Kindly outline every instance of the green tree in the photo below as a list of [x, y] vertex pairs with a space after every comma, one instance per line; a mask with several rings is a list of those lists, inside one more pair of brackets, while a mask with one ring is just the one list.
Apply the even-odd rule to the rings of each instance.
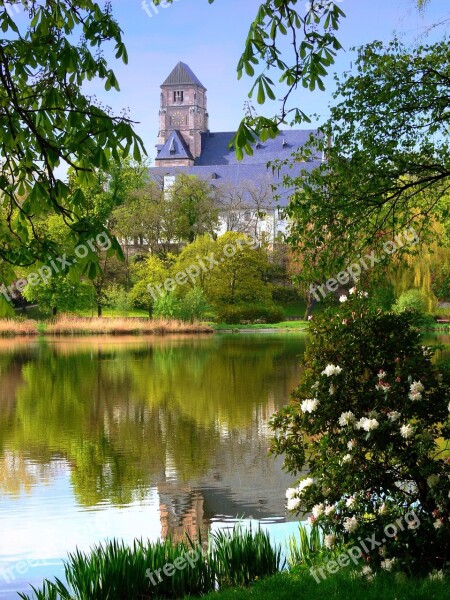
[[[435, 220], [449, 226], [447, 192], [450, 174], [450, 151], [447, 143], [449, 102], [448, 98], [450, 65], [447, 41], [410, 49], [395, 40], [385, 47], [378, 41], [361, 48], [353, 72], [345, 75], [338, 85], [334, 98], [341, 100], [331, 110], [331, 118], [321, 129], [322, 137], [311, 140], [311, 146], [298, 153], [304, 158], [317, 153], [325, 153], [328, 160], [308, 174], [304, 169], [300, 176], [286, 177], [286, 185], [296, 188], [288, 212], [294, 223], [290, 241], [303, 254], [304, 262], [323, 277], [356, 259], [367, 249], [380, 253], [384, 242], [392, 239], [411, 225], [421, 234], [421, 239], [428, 241], [436, 238]], [[313, 273], [308, 273], [310, 280], [314, 280]]]
[[165, 265], [163, 261], [154, 255], [148, 255], [142, 260], [136, 261], [132, 267], [132, 276], [134, 284], [130, 292], [130, 298], [134, 306], [145, 309], [149, 312], [149, 317], [152, 317], [152, 312], [155, 302], [160, 296], [156, 286], [162, 285], [169, 275]]
[[25, 299], [31, 302], [37, 302], [41, 310], [54, 316], [61, 312], [74, 312], [85, 309], [91, 309], [95, 301], [92, 285], [88, 282], [80, 280], [74, 280], [67, 276], [61, 274], [54, 275], [34, 286], [28, 284], [23, 291], [23, 295]]
[[135, 159], [140, 160], [143, 147], [140, 138], [133, 132], [130, 120], [124, 116], [115, 117], [82, 92], [83, 82], [98, 78], [107, 89], [119, 89], [119, 85], [101, 50], [106, 42], [114, 43], [116, 58], [128, 62], [120, 28], [112, 16], [109, 2], [103, 9], [93, 0], [80, 0], [75, 3], [65, 0], [50, 0], [44, 3], [33, 1], [22, 3], [29, 17], [27, 25], [19, 28], [3, 3], [0, 9], [0, 26], [5, 35], [0, 42], [0, 199], [9, 216], [3, 229], [0, 247], [0, 257], [15, 265], [29, 265], [49, 253], [54, 255], [57, 251], [53, 242], [38, 234], [35, 225], [37, 220], [56, 214], [61, 216], [66, 226], [83, 242], [98, 233], [98, 227], [85, 218], [82, 210], [86, 201], [82, 188], [73, 190], [57, 175], [56, 168], [71, 167], [80, 186], [93, 182], [93, 168], [105, 168], [110, 158], [118, 162], [132, 151]]
[[254, 240], [243, 234], [232, 232], [228, 232], [216, 240], [215, 249], [215, 255], [216, 265], [211, 269], [210, 274], [205, 283], [205, 291], [210, 302], [217, 306], [245, 303], [259, 304], [270, 303], [272, 298], [271, 287], [266, 280], [266, 274], [269, 268], [267, 254], [264, 249], [254, 247]]
[[214, 188], [207, 182], [195, 176], [182, 174], [176, 177], [174, 184], [165, 192], [165, 201], [171, 205], [175, 220], [175, 238], [181, 241], [192, 243], [198, 236], [206, 233], [213, 235], [218, 226], [219, 218], [219, 213], [216, 194]]

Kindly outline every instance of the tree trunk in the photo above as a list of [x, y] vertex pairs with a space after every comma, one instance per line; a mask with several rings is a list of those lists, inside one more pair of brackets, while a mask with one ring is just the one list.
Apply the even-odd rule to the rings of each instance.
[[99, 318], [102, 317], [102, 306], [99, 302], [97, 305], [97, 315]]
[[57, 306], [54, 306], [52, 309], [52, 314], [55, 318], [57, 315]]

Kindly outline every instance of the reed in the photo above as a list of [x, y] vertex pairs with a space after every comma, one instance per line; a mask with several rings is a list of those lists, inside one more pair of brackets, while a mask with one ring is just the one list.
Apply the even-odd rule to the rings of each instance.
[[29, 336], [43, 335], [54, 336], [112, 335], [136, 335], [155, 334], [212, 333], [212, 327], [199, 323], [188, 323], [176, 320], [133, 318], [89, 318], [64, 315], [53, 321], [38, 322], [33, 320], [11, 319], [0, 319], [0, 337]]
[[[185, 541], [173, 543], [170, 539], [153, 543], [136, 540], [131, 548], [116, 540], [96, 546], [88, 555], [77, 550], [69, 555], [65, 567], [66, 585], [56, 578], [54, 582], [46, 580], [41, 589], [32, 588], [34, 595], [18, 594], [23, 600], [122, 600], [178, 599], [187, 596], [199, 596], [234, 585], [245, 586], [258, 579], [275, 573], [284, 567], [281, 558], [281, 548], [271, 546], [268, 534], [258, 530], [255, 534], [237, 527], [231, 532], [219, 532], [211, 534], [207, 545], [203, 544], [199, 533], [199, 542], [195, 543], [188, 537]], [[164, 566], [175, 565], [170, 576], [164, 575]], [[185, 567], [176, 569], [177, 559], [184, 559]], [[191, 562], [186, 560], [188, 553], [192, 558]], [[153, 581], [149, 578], [148, 574], [154, 574]], [[158, 579], [157, 570], [161, 575]]]

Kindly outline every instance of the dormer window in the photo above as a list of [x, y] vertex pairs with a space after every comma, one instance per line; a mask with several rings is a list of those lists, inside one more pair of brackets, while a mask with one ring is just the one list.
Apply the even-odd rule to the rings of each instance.
[[174, 102], [178, 103], [179, 102], [183, 102], [184, 100], [184, 92], [182, 91], [174, 91]]

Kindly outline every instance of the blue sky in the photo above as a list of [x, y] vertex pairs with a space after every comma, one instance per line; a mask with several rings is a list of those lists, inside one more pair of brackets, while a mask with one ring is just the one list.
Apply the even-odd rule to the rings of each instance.
[[[119, 80], [121, 92], [104, 92], [100, 85], [90, 85], [88, 89], [117, 113], [127, 107], [132, 119], [139, 122], [135, 128], [143, 139], [150, 157], [154, 157], [158, 125], [159, 87], [178, 61], [187, 62], [208, 90], [211, 131], [233, 131], [243, 116], [243, 108], [250, 86], [250, 80], [236, 81], [236, 66], [249, 26], [260, 4], [260, 0], [216, 0], [212, 6], [205, 0], [176, 0], [172, 6], [159, 8], [157, 15], [147, 0], [148, 10], [144, 10], [141, 0], [112, 0], [113, 11], [122, 28], [129, 55], [129, 63], [126, 67], [113, 59], [111, 63]], [[419, 41], [426, 27], [449, 12], [444, 0], [433, 0], [423, 16], [417, 13], [414, 0], [343, 0], [339, 3], [347, 16], [338, 35], [345, 49], [339, 56], [333, 71], [341, 72], [349, 68], [353, 56], [348, 48], [378, 39], [387, 41], [396, 33], [403, 36], [408, 43]], [[330, 76], [325, 93], [300, 90], [295, 94], [295, 103], [307, 113], [317, 113], [327, 116], [334, 82]], [[267, 105], [259, 112], [270, 115], [277, 113], [278, 105]], [[432, 36], [444, 34], [441, 27]]]

